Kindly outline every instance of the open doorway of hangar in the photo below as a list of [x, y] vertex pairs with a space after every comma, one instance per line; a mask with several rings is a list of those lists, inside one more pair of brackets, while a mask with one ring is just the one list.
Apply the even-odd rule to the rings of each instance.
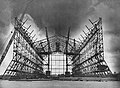
[[[49, 70], [51, 75], [65, 75], [66, 69], [66, 55], [62, 53], [56, 52], [50, 55], [50, 61]], [[69, 65], [68, 68], [68, 72], [72, 73], [70, 72], [72, 72], [72, 66], [69, 64], [71, 64], [71, 60], [69, 58], [68, 60]], [[46, 72], [48, 68], [49, 67], [45, 65], [44, 68], [45, 73]], [[46, 63], [48, 63], [47, 58], [48, 60], [48, 56], [46, 59]]]

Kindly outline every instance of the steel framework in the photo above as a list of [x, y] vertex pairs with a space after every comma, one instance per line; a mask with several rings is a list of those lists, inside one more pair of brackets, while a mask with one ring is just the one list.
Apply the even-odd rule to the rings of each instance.
[[69, 75], [70, 74], [69, 71], [70, 68], [68, 67], [72, 66], [71, 62], [72, 62], [71, 60], [73, 55], [79, 54], [80, 53], [75, 53], [75, 49], [79, 47], [79, 43], [81, 42], [74, 40], [76, 39], [73, 39], [69, 38], [70, 33], [70, 29], [68, 32], [68, 36], [66, 37], [61, 35], [57, 35], [49, 37], [48, 36], [47, 29], [46, 32], [46, 39], [45, 39], [35, 42], [37, 49], [40, 55], [48, 57], [44, 60], [48, 63], [44, 64], [49, 68], [46, 69], [50, 72], [52, 69], [50, 71], [50, 62], [53, 62], [49, 60], [53, 60], [50, 58], [50, 54], [51, 55], [56, 52], [64, 54], [66, 57], [65, 63], [66, 65], [66, 69], [65, 73]]
[[91, 28], [85, 27], [87, 28], [89, 32], [87, 33], [84, 32], [86, 36], [82, 38], [84, 39], [81, 44], [81, 45], [78, 50], [75, 51], [81, 54], [80, 55], [76, 55], [72, 58], [73, 64], [72, 62], [73, 66], [73, 67], [72, 71], [74, 76], [107, 76], [112, 74], [112, 73], [107, 64], [105, 60], [104, 59], [104, 54], [103, 39], [102, 21], [102, 18], [99, 18], [97, 21], [93, 22], [89, 19], [90, 23], [91, 21], [92, 26]]
[[4, 59], [7, 52], [10, 46], [13, 42], [13, 57], [12, 61], [11, 61], [3, 75], [3, 79], [10, 79], [14, 78], [15, 79], [30, 78], [34, 78], [39, 77], [43, 75], [43, 70], [42, 66], [43, 64], [42, 60], [43, 60], [42, 56], [39, 55], [37, 51], [35, 46], [34, 41], [32, 41], [30, 34], [32, 34], [27, 31], [28, 30], [27, 28], [25, 29], [23, 25], [23, 23], [21, 23], [19, 19], [16, 18], [15, 21], [16, 21], [15, 28], [13, 35], [10, 40], [5, 50], [5, 52], [3, 52], [3, 54], [1, 58], [1, 64], [3, 60]]
[[46, 75], [50, 76], [50, 72], [52, 71], [52, 60], [51, 55], [54, 53], [61, 53], [65, 55], [66, 57], [64, 61], [66, 66], [65, 69], [65, 74], [66, 76], [70, 76], [70, 72], [69, 70], [72, 66], [72, 75], [75, 76], [107, 76], [112, 74], [112, 73], [104, 59], [104, 55], [103, 38], [102, 22], [102, 18], [99, 18], [97, 21], [93, 22], [90, 19], [89, 21], [91, 22], [92, 26], [93, 27], [89, 28], [86, 26], [88, 30], [88, 32], [87, 33], [83, 31], [85, 35], [85, 37], [81, 36], [83, 37], [83, 41], [78, 41], [74, 39], [70, 38], [70, 28], [69, 28], [67, 36], [57, 35], [49, 37], [48, 32], [46, 27], [46, 38], [38, 41], [34, 41], [33, 38], [34, 37], [31, 37], [32, 32], [30, 33], [29, 34], [28, 30], [30, 27], [30, 26], [27, 28], [22, 25], [24, 25], [26, 21], [24, 22], [20, 22], [22, 21], [17, 18], [15, 20], [14, 32], [6, 48], [1, 57], [0, 62], [0, 66], [4, 59], [9, 49], [13, 42], [13, 58], [3, 75], [3, 79], [12, 79], [12, 78], [16, 79], [20, 79], [27, 78], [25, 79], [32, 78], [39, 78], [45, 76], [44, 67], [47, 67], [46, 74]]

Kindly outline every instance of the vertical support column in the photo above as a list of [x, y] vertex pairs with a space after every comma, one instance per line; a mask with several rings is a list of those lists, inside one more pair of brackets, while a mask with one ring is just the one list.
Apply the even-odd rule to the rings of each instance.
[[74, 52], [76, 49], [76, 43], [75, 42], [76, 40], [74, 38]]
[[52, 71], [52, 55], [50, 56], [51, 58], [50, 57], [51, 63], [50, 61], [51, 64], [51, 73]]
[[68, 71], [68, 54], [67, 56], [68, 50], [67, 51], [68, 48], [68, 41], [66, 41], [66, 74]]
[[63, 56], [63, 73], [61, 74], [64, 74], [64, 53]]
[[69, 27], [68, 34], [66, 42], [66, 69], [65, 76], [68, 76], [66, 77], [70, 76], [70, 72], [68, 70], [68, 54], [67, 56], [68, 52], [68, 46], [70, 34], [70, 29]]
[[48, 36], [47, 27], [46, 30], [46, 35], [48, 47], [48, 71], [46, 71], [46, 75], [49, 76], [50, 76], [50, 52], [51, 52], [49, 39]]
[[50, 71], [50, 55], [48, 53], [48, 71]]

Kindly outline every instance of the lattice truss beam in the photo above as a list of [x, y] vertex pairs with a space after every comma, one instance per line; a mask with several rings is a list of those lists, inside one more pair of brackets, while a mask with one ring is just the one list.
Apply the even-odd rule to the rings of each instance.
[[107, 64], [105, 60], [104, 59], [104, 53], [103, 38], [102, 20], [102, 18], [99, 18], [97, 21], [93, 22], [90, 20], [89, 20], [92, 24], [93, 26], [90, 28], [89, 28], [86, 26], [89, 32], [85, 34], [87, 35], [84, 38], [83, 36], [83, 40], [81, 44], [81, 45], [78, 50], [75, 51], [78, 53], [80, 53], [80, 55], [76, 55], [72, 58], [73, 62], [72, 65], [73, 63], [73, 67], [72, 71], [74, 76], [104, 76], [112, 74], [112, 73]]
[[5, 48], [5, 52], [3, 52], [3, 55], [1, 59], [2, 62], [5, 57], [10, 46], [13, 45], [13, 57], [12, 61], [11, 61], [3, 75], [3, 79], [9, 79], [16, 78], [14, 79], [30, 78], [34, 78], [38, 77], [43, 76], [43, 57], [39, 55], [36, 49], [34, 42], [31, 37], [29, 32], [27, 30], [30, 28], [26, 28], [22, 25], [25, 23], [20, 22], [20, 20], [16, 18], [15, 21], [16, 21], [15, 28], [13, 35], [10, 40], [8, 44], [6, 50]]
[[[64, 36], [51, 36], [50, 38], [49, 36], [50, 48], [51, 49], [50, 52], [48, 52], [49, 50], [48, 51], [48, 46], [47, 39], [44, 39], [36, 42], [36, 44], [39, 54], [44, 54], [45, 55], [49, 53], [49, 55], [50, 54], [54, 52], [60, 52], [66, 54], [66, 50], [66, 46], [68, 44], [68, 49], [67, 49], [69, 53], [67, 53], [67, 54], [74, 55], [77, 53], [74, 53], [75, 49], [79, 47], [78, 43], [80, 43], [80, 42], [73, 39], [70, 39], [69, 42], [66, 44], [67, 38]], [[77, 45], [76, 43], [77, 41]]]

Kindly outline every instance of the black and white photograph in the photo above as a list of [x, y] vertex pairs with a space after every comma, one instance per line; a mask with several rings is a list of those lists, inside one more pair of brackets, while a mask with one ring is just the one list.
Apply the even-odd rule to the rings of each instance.
[[120, 0], [0, 0], [0, 88], [120, 88]]

